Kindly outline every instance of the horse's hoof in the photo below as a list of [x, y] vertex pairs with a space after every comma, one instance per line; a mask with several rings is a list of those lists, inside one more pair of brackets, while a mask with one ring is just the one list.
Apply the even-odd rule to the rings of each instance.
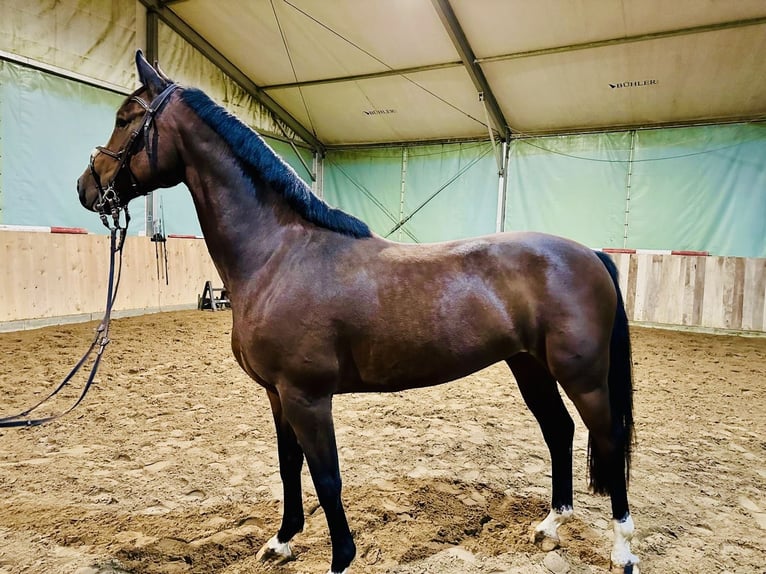
[[632, 564], [622, 565], [611, 565], [610, 572], [612, 574], [639, 574], [639, 568], [637, 562]]
[[558, 537], [554, 538], [540, 530], [534, 530], [531, 535], [531, 542], [540, 548], [543, 552], [549, 552], [560, 547], [560, 540]]
[[552, 508], [544, 520], [535, 526], [532, 531], [531, 538], [532, 542], [545, 552], [549, 552], [559, 547], [561, 543], [558, 533], [559, 527], [568, 522], [571, 518], [573, 514], [573, 509], [569, 506], [565, 506], [558, 508]]
[[256, 559], [262, 562], [270, 562], [279, 565], [295, 560], [295, 556], [289, 544], [290, 543], [281, 543], [275, 535], [262, 547], [256, 555]]

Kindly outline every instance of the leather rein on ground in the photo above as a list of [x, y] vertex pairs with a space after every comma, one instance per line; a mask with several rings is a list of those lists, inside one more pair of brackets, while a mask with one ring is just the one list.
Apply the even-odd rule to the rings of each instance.
[[[57, 419], [70, 412], [81, 403], [94, 381], [104, 350], [109, 342], [109, 329], [112, 309], [116, 297], [121, 275], [123, 249], [130, 217], [127, 205], [122, 205], [114, 188], [115, 182], [123, 169], [127, 169], [134, 189], [138, 188], [138, 183], [129, 166], [129, 159], [137, 152], [134, 148], [139, 135], [143, 132], [146, 140], [146, 152], [150, 155], [148, 136], [150, 124], [176, 88], [177, 84], [171, 84], [149, 104], [137, 96], [132, 96], [131, 100], [140, 104], [146, 112], [140, 128], [134, 131], [125, 146], [118, 153], [99, 146], [91, 157], [89, 167], [99, 193], [98, 199], [95, 205], [102, 222], [110, 231], [110, 262], [105, 313], [96, 331], [96, 335], [85, 353], [59, 385], [49, 394], [33, 406], [15, 415], [0, 418], [0, 428], [36, 426]], [[68, 408], [60, 413], [31, 419], [30, 414], [57, 394], [66, 386], [92, 355], [95, 350], [95, 357], [90, 373], [84, 387], [76, 401]], [[103, 153], [119, 162], [118, 168], [107, 186], [103, 188], [99, 176], [94, 167], [94, 159], [98, 153]], [[121, 224], [121, 214], [124, 210], [124, 225]]]

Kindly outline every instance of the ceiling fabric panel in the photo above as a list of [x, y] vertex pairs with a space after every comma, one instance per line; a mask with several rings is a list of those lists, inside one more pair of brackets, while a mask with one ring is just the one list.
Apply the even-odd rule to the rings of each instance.
[[228, 2], [234, 9], [211, 9], [211, 3], [200, 0], [189, 0], [173, 6], [174, 11], [225, 54], [258, 84], [263, 86], [361, 74], [456, 60], [454, 48], [434, 13], [429, 0], [391, 0], [384, 2], [376, 0], [335, 0], [331, 3], [307, 0], [261, 0], [253, 2]]
[[[762, 66], [762, 54], [766, 52], [766, 25], [691, 35], [687, 35], [644, 42], [487, 63], [483, 67], [512, 129], [517, 132], [548, 133], [555, 131], [649, 125], [710, 119], [736, 119], [763, 113], [766, 94], [766, 76], [742, 74], [741, 69], [757, 69]], [[736, 65], [720, 61], [717, 66], [710, 65], [725, 51]], [[694, 65], [698, 61], [709, 62], [704, 66]]]
[[[164, 4], [163, 9], [172, 10], [325, 146], [489, 137], [485, 114], [467, 67], [478, 65], [486, 77], [488, 96], [494, 96], [512, 132], [542, 134], [740, 120], [759, 120], [766, 117], [766, 7], [764, 0], [645, 0], [637, 3], [624, 0], [448, 0], [457, 21], [442, 21], [432, 0], [228, 0], [224, 3], [210, 0], [186, 0]], [[465, 37], [477, 61], [461, 61], [459, 52], [446, 28], [456, 26]], [[506, 138], [503, 128], [495, 136]]]
[[160, 24], [159, 29], [159, 62], [162, 69], [175, 81], [181, 84], [200, 88], [218, 103], [225, 106], [241, 120], [254, 129], [278, 135], [282, 134], [283, 129], [288, 136], [295, 136], [287, 127], [280, 128], [276, 123], [273, 116], [230, 78], [167, 26]]
[[461, 68], [409, 74], [406, 78], [396, 76], [352, 82], [273, 90], [268, 93], [281, 105], [290, 110], [297, 119], [314, 131], [319, 139], [330, 145], [384, 141], [408, 141], [436, 139], [488, 137], [483, 110], [466, 72]]
[[449, 0], [477, 57], [481, 58], [568, 45], [716, 24], [765, 16], [766, 10], [763, 0], [709, 1], [693, 0], [653, 0], [629, 1], [579, 0], [575, 2], [560, 0], [482, 0]]
[[137, 11], [140, 7], [135, 0], [114, 0], [107, 2], [96, 0], [0, 0], [0, 51], [21, 56], [108, 83], [124, 90], [132, 90], [135, 84], [134, 69], [130, 64], [130, 56], [137, 46]]

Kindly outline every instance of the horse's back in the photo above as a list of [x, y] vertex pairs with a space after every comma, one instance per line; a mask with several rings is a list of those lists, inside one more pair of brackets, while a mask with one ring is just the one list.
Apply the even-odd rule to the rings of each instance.
[[[365, 319], [357, 324], [348, 349], [360, 383], [367, 383], [374, 389], [387, 386], [405, 387], [435, 384], [460, 377], [521, 352], [528, 352], [544, 359], [551, 337], [564, 332], [569, 340], [593, 339], [592, 345], [601, 346], [608, 341], [610, 313], [601, 308], [614, 300], [613, 286], [603, 265], [591, 250], [570, 240], [538, 233], [502, 233], [464, 240], [425, 245], [406, 245], [388, 242], [370, 246], [375, 252], [359, 272], [373, 278], [375, 295], [364, 298], [374, 302], [365, 311]], [[353, 307], [354, 296], [347, 302], [357, 317], [360, 311]]]

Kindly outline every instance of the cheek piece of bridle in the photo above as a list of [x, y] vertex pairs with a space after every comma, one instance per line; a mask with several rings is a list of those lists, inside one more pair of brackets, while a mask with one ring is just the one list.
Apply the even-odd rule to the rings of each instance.
[[[170, 84], [149, 104], [137, 96], [129, 98], [144, 107], [145, 113], [141, 126], [133, 132], [123, 148], [116, 153], [100, 145], [95, 149], [119, 162], [118, 167], [108, 185], [104, 188], [93, 164], [97, 153], [91, 155], [89, 167], [99, 194], [94, 206], [98, 212], [102, 222], [110, 231], [110, 266], [105, 313], [90, 347], [60, 384], [49, 394], [35, 405], [15, 415], [0, 418], [0, 428], [36, 426], [56, 419], [68, 413], [80, 404], [94, 381], [104, 349], [110, 341], [108, 333], [112, 307], [116, 297], [121, 274], [122, 260], [122, 251], [130, 218], [127, 205], [123, 205], [115, 190], [115, 182], [123, 170], [127, 170], [135, 197], [139, 194], [139, 183], [130, 169], [130, 160], [136, 152], [135, 146], [142, 131], [145, 139], [145, 150], [149, 157], [150, 167], [154, 169], [155, 159], [152, 155], [149, 143], [149, 133], [152, 122], [178, 85]], [[60, 413], [39, 418], [28, 418], [30, 413], [49, 400], [65, 387], [87, 361], [95, 350], [96, 355], [87, 381], [76, 402], [67, 409]], [[116, 282], [115, 280], [115, 256], [119, 253]], [[125, 224], [121, 225], [120, 219], [122, 210], [125, 214]], [[112, 224], [108, 221], [111, 215]]]
[[[115, 190], [115, 182], [125, 169], [128, 173], [133, 193], [131, 197], [139, 196], [139, 183], [130, 167], [130, 160], [136, 152], [135, 146], [139, 137], [143, 132], [145, 143], [144, 149], [149, 157], [150, 168], [154, 169], [157, 159], [151, 154], [149, 135], [152, 123], [171, 95], [179, 86], [171, 82], [150, 104], [134, 94], [129, 100], [138, 103], [145, 111], [140, 127], [131, 132], [130, 136], [123, 148], [116, 152], [102, 146], [96, 146], [96, 152], [91, 155], [89, 163], [89, 168], [98, 192], [98, 198], [94, 206], [95, 210], [99, 213], [103, 224], [110, 230], [116, 228], [123, 231], [120, 246], [124, 240], [124, 235], [130, 219], [127, 204], [123, 205]], [[118, 162], [118, 166], [106, 187], [102, 186], [101, 179], [95, 168], [95, 159], [100, 152]], [[122, 209], [125, 213], [126, 221], [124, 227], [120, 225], [120, 213]], [[114, 225], [110, 225], [108, 218], [111, 214]]]

